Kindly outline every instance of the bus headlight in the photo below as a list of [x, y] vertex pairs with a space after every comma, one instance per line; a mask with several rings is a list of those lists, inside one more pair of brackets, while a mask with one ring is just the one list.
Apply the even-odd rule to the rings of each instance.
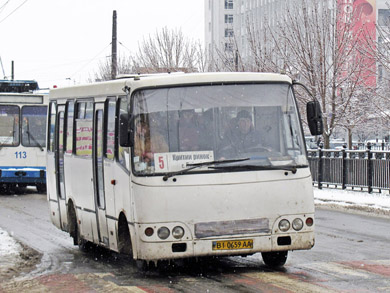
[[303, 227], [303, 221], [301, 219], [297, 218], [293, 220], [292, 225], [293, 229], [297, 231], [300, 231]]
[[289, 230], [290, 228], [290, 222], [288, 220], [284, 219], [280, 221], [279, 224], [279, 229], [283, 232], [285, 232]]
[[183, 237], [184, 235], [184, 229], [182, 227], [178, 226], [177, 226], [175, 227], [174, 227], [172, 231], [172, 235], [175, 239], [179, 239]]
[[164, 240], [168, 238], [170, 234], [170, 232], [168, 228], [166, 227], [161, 227], [160, 229], [159, 227], [157, 234], [160, 239]]

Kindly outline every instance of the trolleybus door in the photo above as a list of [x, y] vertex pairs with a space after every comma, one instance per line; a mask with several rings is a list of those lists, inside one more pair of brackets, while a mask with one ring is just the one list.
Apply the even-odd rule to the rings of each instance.
[[67, 224], [63, 221], [67, 219], [66, 210], [66, 196], [65, 189], [64, 166], [64, 159], [65, 143], [64, 139], [65, 135], [65, 106], [58, 106], [58, 118], [57, 122], [58, 124], [57, 128], [56, 157], [56, 175], [57, 193], [59, 205], [60, 223], [63, 230]]
[[94, 179], [95, 201], [96, 213], [98, 228], [99, 241], [107, 246], [109, 245], [108, 238], [108, 232], [106, 216], [106, 210], [104, 180], [104, 154], [103, 150], [104, 132], [104, 103], [99, 103], [95, 105], [94, 133], [93, 136], [94, 141], [93, 146], [93, 159]]

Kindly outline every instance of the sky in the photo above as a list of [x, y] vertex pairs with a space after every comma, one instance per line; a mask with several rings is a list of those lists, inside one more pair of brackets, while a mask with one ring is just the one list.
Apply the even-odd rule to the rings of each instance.
[[[366, 192], [351, 191], [336, 189], [329, 189], [325, 188], [321, 190], [313, 187], [316, 207], [323, 205], [329, 205], [329, 204], [342, 207], [355, 206], [362, 207], [362, 210], [367, 210], [371, 213], [375, 212], [379, 214], [388, 213], [390, 210], [390, 194], [374, 193], [370, 194]], [[19, 255], [22, 248], [18, 242], [12, 237], [12, 231], [7, 232], [0, 227], [0, 271], [10, 268], [18, 261]]]
[[[51, 88], [55, 85], [62, 86], [83, 83], [93, 76], [98, 67], [99, 62], [104, 62], [111, 54], [112, 20], [113, 10], [117, 10], [117, 25], [118, 53], [122, 56], [128, 56], [136, 53], [139, 43], [146, 37], [153, 35], [164, 27], [174, 30], [181, 29], [183, 35], [191, 40], [204, 43], [204, 0], [190, 1], [186, 0], [41, 0], [0, 0], [0, 56], [6, 76], [11, 77], [11, 62], [14, 61], [14, 69], [15, 79], [35, 79], [39, 84], [40, 88]], [[0, 80], [4, 75], [0, 64]]]

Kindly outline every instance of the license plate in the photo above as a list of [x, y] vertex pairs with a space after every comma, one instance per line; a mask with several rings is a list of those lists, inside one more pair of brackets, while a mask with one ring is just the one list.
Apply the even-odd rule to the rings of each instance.
[[252, 249], [253, 247], [253, 240], [251, 239], [247, 239], [243, 240], [239, 240], [219, 241], [213, 241], [212, 244], [212, 250], [229, 250], [248, 249]]

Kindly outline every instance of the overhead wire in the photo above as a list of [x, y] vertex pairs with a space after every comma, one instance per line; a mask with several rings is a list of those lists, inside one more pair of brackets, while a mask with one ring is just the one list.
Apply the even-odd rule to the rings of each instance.
[[0, 14], [2, 11], [2, 9], [3, 11], [6, 6], [10, 1], [11, 0], [7, 0], [0, 8]]
[[[4, 18], [0, 20], [0, 23], [4, 22], [4, 21], [14, 13], [25, 4], [28, 0], [26, 0], [17, 7], [10, 13]], [[8, 3], [7, 1], [6, 5]]]
[[91, 59], [90, 60], [90, 61], [85, 64], [72, 74], [69, 76], [72, 77], [83, 69], [87, 66], [93, 61], [96, 60], [99, 55], [107, 49], [111, 44], [110, 42], [108, 45], [103, 48], [105, 49], [103, 49]]

